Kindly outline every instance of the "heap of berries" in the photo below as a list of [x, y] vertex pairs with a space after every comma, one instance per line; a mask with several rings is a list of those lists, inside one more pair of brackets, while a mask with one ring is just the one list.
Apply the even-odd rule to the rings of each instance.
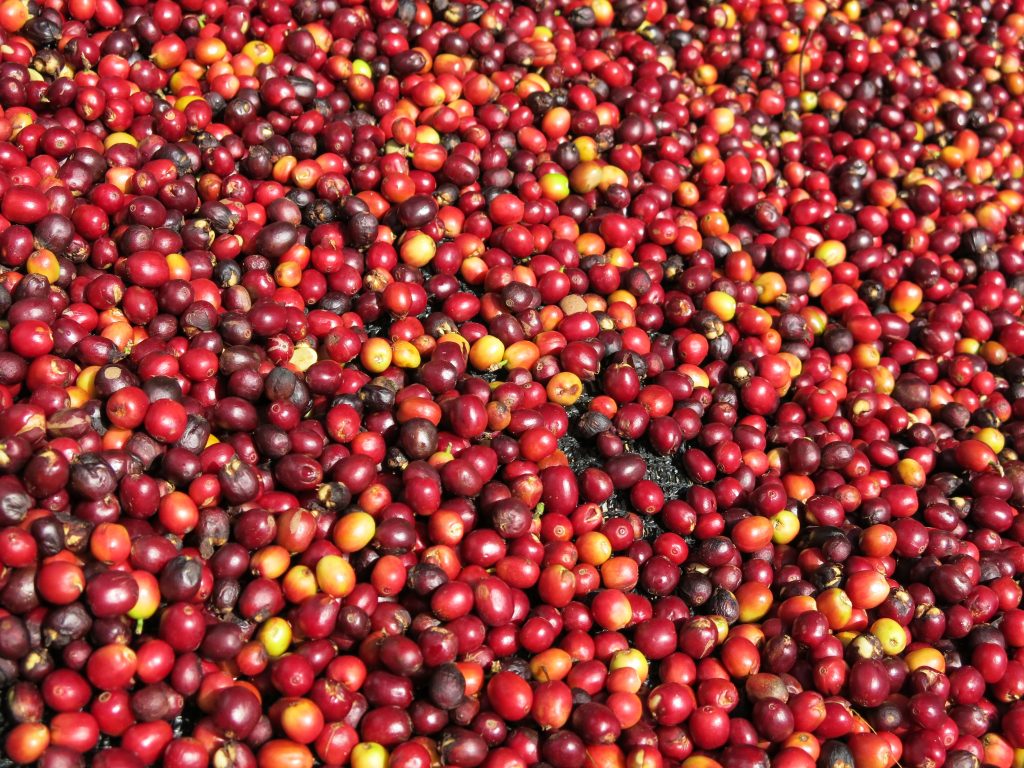
[[1019, 768], [1024, 765], [1024, 74], [1024, 0], [125, 0], [0, 0], [0, 764], [46, 768], [768, 768]]

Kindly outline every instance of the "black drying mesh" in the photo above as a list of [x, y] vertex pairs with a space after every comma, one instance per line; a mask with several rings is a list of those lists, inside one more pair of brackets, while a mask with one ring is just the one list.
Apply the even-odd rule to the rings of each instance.
[[[641, 444], [629, 444], [630, 452], [644, 459], [647, 466], [645, 477], [659, 485], [664, 493], [666, 501], [681, 498], [693, 484], [677, 465], [676, 458], [681, 452], [668, 456], [656, 454]], [[570, 467], [577, 475], [590, 466], [600, 467], [603, 463], [592, 442], [575, 434], [573, 428], [585, 410], [584, 398], [572, 407], [566, 409], [569, 417], [570, 432], [559, 440], [559, 447], [566, 456]], [[604, 505], [607, 517], [621, 517], [632, 511], [627, 492], [617, 491]], [[645, 538], [656, 536], [663, 531], [657, 523], [656, 516], [645, 516]]]

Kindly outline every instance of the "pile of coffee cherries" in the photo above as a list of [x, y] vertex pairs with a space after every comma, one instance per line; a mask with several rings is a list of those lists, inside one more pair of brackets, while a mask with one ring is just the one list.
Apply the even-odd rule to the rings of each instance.
[[1022, 768], [1024, 756], [1024, 0], [0, 0], [0, 764], [46, 768], [818, 768]]

